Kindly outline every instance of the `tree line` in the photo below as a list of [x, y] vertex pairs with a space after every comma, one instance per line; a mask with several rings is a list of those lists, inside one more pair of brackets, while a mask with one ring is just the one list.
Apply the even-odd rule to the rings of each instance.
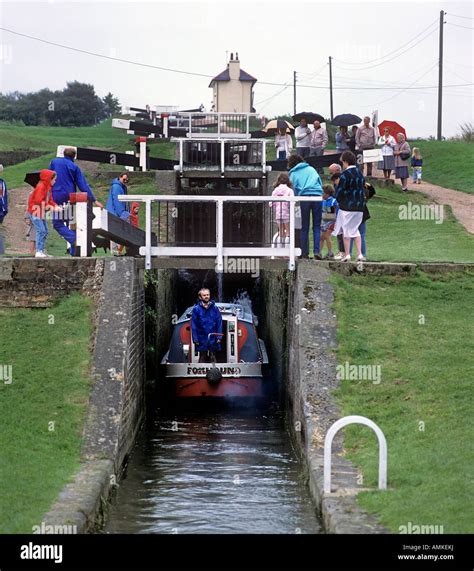
[[95, 93], [94, 85], [74, 81], [67, 83], [65, 89], [53, 91], [47, 88], [42, 89], [36, 92], [26, 93], [14, 92], [0, 95], [0, 121], [20, 121], [26, 125], [49, 126], [88, 126], [93, 125], [121, 111], [120, 101], [109, 92], [105, 97], [101, 98]]

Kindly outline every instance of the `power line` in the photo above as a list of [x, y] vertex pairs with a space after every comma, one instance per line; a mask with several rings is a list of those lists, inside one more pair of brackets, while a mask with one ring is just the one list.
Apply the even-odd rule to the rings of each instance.
[[[206, 74], [197, 72], [193, 72], [138, 62], [131, 60], [109, 56], [95, 52], [53, 42], [11, 30], [0, 26], [0, 30], [43, 43], [64, 49], [85, 54], [104, 59], [153, 69], [192, 76], [204, 77], [213, 79], [213, 75]], [[393, 87], [335, 87], [334, 90], [389, 90], [394, 89]], [[299, 83], [298, 86], [303, 88], [318, 89], [329, 89], [328, 85], [312, 85]], [[285, 83], [258, 81], [259, 85], [267, 85], [281, 87], [286, 87]], [[461, 87], [473, 85], [471, 82], [466, 84], [450, 85], [445, 87]], [[423, 86], [423, 88], [437, 88], [437, 86]], [[408, 87], [394, 88], [396, 89], [410, 89], [409, 85]], [[360, 71], [358, 70], [350, 70], [353, 71]]]
[[474, 28], [460, 25], [447, 22], [448, 25], [469, 30], [474, 30]]
[[[436, 63], [431, 67], [408, 87], [399, 93], [397, 93], [390, 97], [382, 101], [372, 104], [371, 107], [375, 107], [393, 99], [394, 98], [400, 95], [409, 89], [413, 89], [413, 86], [430, 72], [436, 67], [437, 67], [437, 63]], [[421, 89], [420, 85], [417, 89]]]
[[447, 71], [453, 75], [454, 75], [464, 81], [469, 81], [467, 80], [448, 67], [446, 66]]
[[276, 97], [285, 91], [289, 86], [289, 84], [292, 78], [292, 75], [285, 83], [283, 89], [279, 90], [275, 93], [272, 95], [260, 101], [255, 103], [255, 105], [260, 105], [265, 102], [268, 102]]
[[352, 62], [341, 60], [334, 58], [337, 61], [351, 65], [364, 65], [373, 63], [379, 60], [384, 59], [393, 54], [397, 52], [413, 41], [428, 30], [432, 26], [437, 23], [437, 18], [423, 30], [404, 44], [382, 56], [373, 60], [369, 60], [364, 62]]
[[394, 60], [401, 56], [415, 47], [425, 40], [438, 30], [435, 28], [417, 42], [403, 51], [391, 58], [383, 61], [377, 64], [353, 69], [341, 66], [338, 66], [342, 69], [352, 71], [362, 71], [366, 69], [370, 69], [384, 65], [389, 62]]
[[459, 15], [454, 14], [450, 13], [445, 13], [450, 16], [464, 19], [473, 20], [474, 20], [474, 17], [470, 17]]

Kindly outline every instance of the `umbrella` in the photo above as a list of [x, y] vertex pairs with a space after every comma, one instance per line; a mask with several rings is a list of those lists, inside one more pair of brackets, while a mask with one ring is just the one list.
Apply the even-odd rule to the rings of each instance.
[[264, 130], [258, 130], [256, 131], [251, 131], [250, 134], [251, 138], [265, 138], [270, 136], [272, 134]]
[[339, 114], [330, 122], [334, 125], [339, 126], [343, 126], [347, 127], [352, 125], [356, 125], [362, 122], [362, 119], [356, 115], [352, 114]]
[[389, 128], [390, 134], [395, 138], [398, 133], [403, 133], [406, 139], [407, 138], [405, 128], [395, 121], [385, 120], [378, 125], [380, 135], [383, 135], [384, 128]]
[[268, 122], [264, 129], [267, 133], [275, 132], [276, 130], [281, 129], [286, 129], [291, 131], [294, 130], [294, 126], [289, 123], [288, 121], [281, 119], [276, 119]]
[[314, 121], [325, 122], [325, 118], [321, 115], [316, 113], [310, 112], [300, 112], [300, 113], [293, 115], [292, 118], [293, 120], [298, 122], [302, 119], [306, 119], [307, 123], [314, 123]]
[[27, 173], [25, 177], [24, 182], [28, 183], [30, 186], [35, 187], [39, 183], [40, 179], [40, 171], [36, 171], [28, 173]]

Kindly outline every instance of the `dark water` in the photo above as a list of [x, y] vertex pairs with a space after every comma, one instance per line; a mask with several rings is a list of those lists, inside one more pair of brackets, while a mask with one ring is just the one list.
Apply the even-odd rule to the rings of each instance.
[[302, 478], [303, 469], [292, 448], [280, 415], [261, 412], [220, 411], [187, 413], [164, 416], [158, 414], [142, 433], [131, 457], [126, 478], [122, 481], [111, 509], [105, 533], [269, 533], [306, 534], [319, 533], [320, 529], [313, 504]]

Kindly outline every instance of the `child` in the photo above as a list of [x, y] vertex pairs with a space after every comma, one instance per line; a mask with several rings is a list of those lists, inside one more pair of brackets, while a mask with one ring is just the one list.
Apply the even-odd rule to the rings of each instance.
[[56, 172], [48, 169], [44, 169], [40, 171], [40, 180], [33, 191], [30, 194], [28, 201], [28, 216], [32, 223], [36, 231], [36, 252], [35, 257], [47, 257], [44, 251], [45, 243], [48, 232], [48, 227], [46, 219], [46, 211], [52, 208], [56, 210], [62, 210], [52, 199], [52, 187], [56, 181]]
[[[36, 231], [29, 216], [28, 210], [25, 213], [26, 232], [25, 237], [29, 244], [29, 253], [31, 256], [35, 256], [36, 248]], [[33, 189], [30, 194], [35, 191]]]
[[[289, 222], [290, 218], [289, 214], [290, 206], [289, 202], [283, 201], [285, 202], [269, 202], [269, 206], [273, 208], [273, 217], [278, 227], [279, 241], [283, 244], [285, 244], [286, 238], [289, 237]], [[294, 196], [293, 188], [287, 173], [281, 173], [278, 177], [274, 185], [272, 196], [277, 197], [289, 197]]]
[[423, 160], [419, 148], [415, 147], [414, 146], [411, 159], [412, 173], [413, 183], [416, 184], [416, 183], [421, 184], [422, 174], [422, 170]]
[[[139, 218], [138, 214], [139, 214], [140, 203], [138, 202], [133, 202], [131, 205], [130, 212], [129, 221], [131, 225], [135, 227], [139, 227]], [[119, 255], [124, 255], [124, 252], [125, 248], [123, 245], [119, 245], [118, 248]]]
[[139, 227], [139, 218], [138, 214], [139, 214], [140, 203], [138, 202], [134, 202], [131, 204], [130, 215], [130, 221], [131, 225], [135, 227]]
[[323, 259], [334, 259], [334, 254], [332, 248], [331, 233], [334, 229], [336, 216], [338, 207], [337, 206], [337, 202], [334, 197], [335, 192], [332, 185], [324, 185], [323, 189], [322, 218], [320, 244], [320, 251], [322, 254], [324, 243], [327, 243], [328, 253]]

